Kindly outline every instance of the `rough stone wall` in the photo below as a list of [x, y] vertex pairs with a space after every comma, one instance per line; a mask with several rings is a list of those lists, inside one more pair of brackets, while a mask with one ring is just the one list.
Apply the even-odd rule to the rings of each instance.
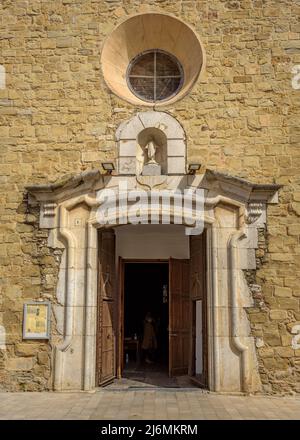
[[29, 212], [25, 203], [18, 207], [18, 212], [22, 213], [23, 219], [18, 221], [15, 231], [1, 225], [1, 242], [6, 242], [7, 257], [1, 257], [2, 298], [1, 305], [1, 323], [6, 331], [6, 350], [0, 350], [0, 385], [0, 389], [31, 391], [38, 391], [51, 389], [51, 344], [40, 342], [22, 340], [22, 324], [23, 302], [40, 298], [56, 302], [55, 294], [59, 267], [62, 253], [62, 249], [53, 249], [48, 247], [48, 230], [39, 230], [39, 209], [34, 209]]
[[113, 95], [106, 87], [101, 75], [100, 54], [104, 39], [126, 15], [152, 10], [171, 13], [190, 24], [200, 36], [207, 53], [206, 75], [184, 99], [164, 109], [180, 120], [187, 134], [189, 161], [199, 161], [207, 167], [224, 171], [256, 182], [283, 183], [279, 205], [269, 207], [268, 215], [268, 248], [257, 276], [266, 308], [249, 311], [253, 332], [262, 339], [262, 345], [258, 350], [261, 376], [267, 392], [283, 392], [300, 391], [300, 350], [294, 350], [291, 345], [293, 325], [300, 323], [299, 291], [300, 253], [300, 185], [299, 174], [300, 158], [298, 121], [300, 109], [300, 90], [292, 89], [292, 67], [300, 63], [299, 18], [300, 2], [296, 0], [159, 0], [153, 1], [105, 0], [2, 0], [0, 6], [0, 63], [6, 68], [6, 87], [0, 90], [0, 324], [5, 327], [7, 350], [0, 350], [0, 382], [5, 389], [49, 389], [51, 343], [21, 342], [22, 305], [25, 300], [54, 295], [57, 278], [57, 254], [46, 246], [47, 231], [38, 231], [34, 220], [28, 224], [24, 199], [24, 186], [28, 184], [52, 182], [66, 174], [79, 172], [84, 169], [98, 167], [101, 161], [116, 157], [114, 134], [119, 123], [142, 108], [133, 107]]

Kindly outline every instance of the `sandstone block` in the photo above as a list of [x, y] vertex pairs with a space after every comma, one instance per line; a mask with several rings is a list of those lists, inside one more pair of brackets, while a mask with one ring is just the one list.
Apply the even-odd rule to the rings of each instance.
[[295, 356], [294, 355], [294, 350], [290, 347], [277, 347], [275, 350], [280, 357], [287, 357], [287, 358]]
[[73, 37], [61, 37], [56, 39], [56, 44], [57, 48], [67, 48], [72, 47], [75, 43], [75, 41]]
[[233, 79], [234, 83], [247, 83], [252, 82], [252, 76], [250, 75], [246, 75], [242, 76], [235, 76]]
[[292, 336], [290, 335], [283, 335], [281, 336], [282, 344], [283, 346], [287, 346], [291, 347], [292, 345]]
[[20, 343], [15, 346], [15, 352], [17, 356], [30, 357], [34, 356], [36, 354], [37, 348], [36, 344], [26, 343]]
[[52, 256], [45, 255], [47, 256], [43, 256], [41, 260], [41, 264], [46, 265], [48, 267], [56, 267], [57, 264], [54, 257]]
[[270, 313], [270, 319], [273, 320], [283, 320], [287, 318], [287, 312], [284, 310], [271, 310]]
[[38, 363], [41, 365], [46, 365], [49, 361], [49, 356], [47, 352], [42, 352], [38, 353]]
[[271, 256], [271, 258], [273, 261], [288, 262], [291, 260], [291, 255], [287, 253], [272, 253]]
[[105, 158], [103, 152], [95, 151], [87, 151], [89, 152], [84, 152], [82, 155], [82, 160], [85, 162], [97, 162], [104, 161]]
[[292, 297], [292, 289], [287, 287], [275, 286], [274, 292], [275, 296], [282, 297]]
[[278, 298], [278, 304], [282, 309], [289, 310], [299, 311], [299, 300], [295, 298]]
[[281, 341], [280, 336], [278, 331], [270, 333], [264, 333], [264, 340], [268, 345], [273, 346], [279, 346], [281, 345]]
[[298, 224], [294, 225], [288, 226], [288, 234], [291, 235], [300, 235], [300, 225]]
[[269, 370], [283, 370], [288, 368], [289, 366], [289, 362], [287, 359], [273, 358], [267, 358], [263, 359], [264, 366]]
[[249, 317], [250, 322], [255, 323], [263, 323], [267, 321], [267, 314], [265, 313], [252, 313], [248, 315]]
[[7, 364], [7, 369], [9, 370], [22, 371], [22, 370], [27, 371], [32, 369], [34, 365], [34, 359], [29, 357], [19, 357], [17, 358], [12, 358], [8, 359]]
[[56, 43], [55, 39], [42, 39], [41, 42], [41, 49], [55, 49], [56, 47]]
[[259, 355], [264, 358], [267, 357], [272, 357], [274, 354], [274, 349], [267, 347], [263, 347], [258, 349]]

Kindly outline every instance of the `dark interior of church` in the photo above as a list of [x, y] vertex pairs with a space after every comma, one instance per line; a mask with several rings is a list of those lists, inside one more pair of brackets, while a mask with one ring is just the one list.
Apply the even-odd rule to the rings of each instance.
[[[166, 368], [168, 364], [168, 279], [168, 262], [156, 263], [142, 263], [125, 263], [124, 284], [124, 369], [131, 367], [142, 368], [144, 367], [151, 368]], [[152, 344], [149, 345], [148, 331], [145, 326], [145, 322], [149, 317], [153, 327], [154, 335], [152, 339]]]

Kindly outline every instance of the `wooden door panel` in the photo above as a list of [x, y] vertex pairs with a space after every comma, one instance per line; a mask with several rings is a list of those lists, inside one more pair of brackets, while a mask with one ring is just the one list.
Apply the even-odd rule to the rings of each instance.
[[102, 331], [103, 331], [103, 336], [102, 340], [103, 344], [102, 349], [102, 354], [105, 352], [112, 351], [111, 341], [113, 337], [113, 331], [111, 327], [104, 327]]
[[112, 342], [114, 336], [113, 327], [113, 302], [107, 301], [103, 301], [102, 306], [103, 307], [102, 314], [103, 317], [102, 322], [102, 354], [105, 352], [114, 350], [113, 349]]
[[115, 277], [115, 268], [114, 243], [115, 241], [113, 232], [107, 231], [101, 233], [99, 249], [100, 268], [99, 273], [100, 290], [102, 299], [107, 298], [114, 300], [115, 292], [115, 285], [114, 281]]
[[102, 368], [103, 372], [101, 377], [101, 381], [100, 385], [102, 385], [108, 382], [112, 379], [112, 377], [110, 373], [113, 369], [114, 367], [114, 357], [112, 351], [109, 351], [105, 352], [105, 350], [102, 354]]
[[173, 338], [170, 343], [173, 343], [172, 363], [171, 376], [187, 374], [188, 370], [189, 356], [189, 334], [181, 335], [180, 338], [177, 334], [170, 337]]
[[170, 259], [169, 266], [169, 284], [170, 288], [169, 297], [169, 375], [171, 376], [183, 374], [187, 374], [189, 362], [189, 346], [190, 322], [190, 308], [189, 285], [189, 260], [180, 260]]
[[115, 238], [113, 230], [99, 232], [99, 258], [98, 281], [98, 324], [97, 347], [97, 381], [98, 385], [102, 385], [115, 378], [115, 349], [116, 345], [115, 326], [115, 309], [116, 303], [115, 299], [116, 295], [115, 282]]

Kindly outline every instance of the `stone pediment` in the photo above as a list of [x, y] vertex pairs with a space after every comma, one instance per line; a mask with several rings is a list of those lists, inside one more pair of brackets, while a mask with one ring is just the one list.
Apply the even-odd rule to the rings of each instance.
[[276, 184], [260, 184], [254, 183], [248, 180], [225, 173], [207, 169], [201, 183], [201, 187], [212, 189], [217, 185], [221, 191], [232, 195], [233, 197], [240, 196], [242, 201], [260, 200], [266, 203], [278, 203], [278, 190], [283, 186]]
[[34, 200], [41, 202], [49, 202], [47, 201], [58, 202], [73, 197], [80, 194], [87, 193], [93, 190], [94, 185], [103, 179], [99, 170], [91, 170], [75, 175], [68, 175], [60, 179], [56, 183], [45, 184], [26, 186], [29, 196], [29, 202], [34, 204]]
[[281, 186], [277, 184], [257, 184], [242, 178], [236, 177], [228, 174], [208, 169], [203, 174], [195, 175], [159, 176], [133, 176], [111, 175], [101, 174], [100, 170], [89, 170], [73, 176], [67, 176], [54, 183], [49, 184], [33, 185], [25, 187], [29, 195], [29, 204], [35, 204], [36, 202], [49, 203], [58, 203], [75, 197], [81, 195], [95, 194], [97, 190], [116, 187], [120, 181], [126, 180], [129, 188], [158, 189], [167, 189], [171, 190], [189, 188], [197, 188], [206, 190], [206, 194], [213, 196], [222, 195], [244, 203], [248, 203], [252, 201], [259, 201], [263, 203], [278, 203], [277, 193]]

